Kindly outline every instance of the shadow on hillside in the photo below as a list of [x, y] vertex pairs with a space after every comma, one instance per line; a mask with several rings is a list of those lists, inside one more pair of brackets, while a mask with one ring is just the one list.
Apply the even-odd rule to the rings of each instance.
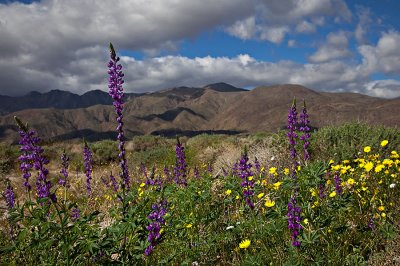
[[192, 137], [203, 134], [216, 134], [231, 135], [235, 135], [239, 134], [244, 133], [243, 131], [225, 130], [206, 130], [192, 131], [188, 130], [170, 129], [166, 129], [164, 130], [159, 130], [151, 132], [151, 135], [154, 135], [166, 137], [174, 137], [179, 136]]
[[138, 118], [145, 120], [146, 121], [150, 121], [156, 118], [159, 118], [165, 121], [173, 121], [178, 115], [184, 111], [185, 111], [191, 114], [199, 117], [205, 120], [207, 119], [203, 116], [204, 115], [199, 114], [188, 108], [183, 107], [179, 107], [171, 110], [169, 110], [161, 114], [152, 114], [147, 116], [141, 117]]
[[[62, 141], [76, 139], [84, 139], [90, 142], [96, 141], [107, 140], [112, 139], [110, 140], [115, 140], [117, 137], [117, 133], [116, 131], [112, 131], [100, 132], [88, 129], [83, 129], [56, 136], [56, 137], [51, 138], [52, 141]], [[125, 134], [128, 138], [133, 136], [142, 135], [142, 133], [133, 131], [130, 131]]]

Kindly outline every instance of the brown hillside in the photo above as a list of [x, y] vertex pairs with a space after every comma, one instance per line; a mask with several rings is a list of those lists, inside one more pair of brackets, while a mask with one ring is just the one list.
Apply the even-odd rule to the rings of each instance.
[[[286, 85], [264, 86], [248, 91], [227, 87], [225, 83], [223, 90], [210, 87], [200, 89], [181, 87], [131, 98], [125, 105], [124, 112], [124, 119], [126, 135], [129, 139], [136, 134], [164, 133], [181, 131], [190, 132], [217, 131], [237, 131], [244, 132], [273, 131], [286, 126], [287, 112], [294, 97], [297, 99], [298, 109], [301, 109], [303, 99], [306, 100], [312, 126], [338, 125], [350, 121], [363, 121], [370, 124], [378, 124], [397, 127], [400, 123], [400, 99], [381, 99], [353, 93], [337, 93], [317, 92], [298, 85]], [[83, 137], [96, 139], [111, 137], [115, 134], [116, 123], [113, 107], [105, 105], [97, 105], [86, 108], [72, 109], [67, 110], [57, 109], [34, 109], [24, 110], [9, 114], [0, 117], [0, 138], [4, 141], [17, 141], [17, 135], [13, 118], [15, 114], [28, 123], [44, 138], [70, 138]]]

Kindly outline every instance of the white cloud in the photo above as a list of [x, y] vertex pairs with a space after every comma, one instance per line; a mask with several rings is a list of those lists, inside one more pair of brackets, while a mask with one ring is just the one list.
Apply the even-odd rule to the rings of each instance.
[[[0, 6], [0, 90], [0, 94], [22, 94], [31, 90], [46, 91], [53, 89], [61, 89], [79, 93], [94, 89], [107, 90], [107, 72], [106, 65], [108, 56], [107, 45], [110, 40], [116, 44], [117, 50], [142, 50], [150, 57], [140, 60], [129, 57], [121, 57], [126, 80], [125, 89], [132, 92], [143, 92], [182, 85], [191, 86], [200, 86], [210, 83], [222, 81], [243, 87], [283, 83], [297, 83], [316, 89], [331, 91], [360, 91], [374, 96], [389, 97], [396, 95], [398, 82], [394, 80], [370, 81], [371, 73], [400, 74], [400, 53], [396, 45], [400, 43], [400, 34], [395, 31], [383, 33], [376, 45], [361, 45], [358, 50], [362, 58], [361, 64], [336, 60], [350, 55], [347, 33], [339, 32], [328, 34], [326, 42], [310, 58], [311, 63], [302, 64], [291, 61], [270, 62], [258, 60], [247, 54], [230, 57], [196, 57], [170, 56], [156, 57], [161, 50], [178, 51], [179, 43], [182, 39], [194, 37], [203, 32], [221, 27], [230, 34], [244, 40], [252, 39], [263, 40], [278, 44], [283, 42], [290, 32], [308, 33], [336, 18], [343, 21], [349, 21], [352, 15], [343, 0], [250, 0], [206, 0], [197, 2], [180, 0], [106, 0], [102, 1], [88, 0], [43, 0], [29, 5], [17, 3]], [[292, 38], [286, 42], [289, 47], [297, 46], [296, 41]]]
[[254, 15], [243, 20], [238, 21], [228, 28], [227, 27], [227, 32], [232, 35], [237, 37], [243, 40], [253, 39], [257, 31], [257, 29]]
[[309, 57], [309, 60], [314, 63], [326, 62], [327, 61], [351, 56], [351, 53], [348, 48], [348, 39], [345, 32], [341, 31], [335, 33], [329, 33], [327, 37], [326, 43], [320, 46], [318, 50], [314, 54]]
[[285, 37], [286, 33], [289, 32], [289, 28], [285, 26], [280, 26], [276, 27], [266, 28], [260, 30], [260, 39], [263, 40], [267, 40], [273, 43], [278, 44], [282, 42]]
[[400, 81], [398, 80], [389, 79], [385, 80], [377, 80], [366, 83], [364, 93], [373, 96], [384, 98], [393, 98], [400, 97]]
[[313, 24], [309, 22], [304, 20], [305, 21], [301, 21], [296, 27], [296, 31], [302, 33], [311, 33], [316, 31], [316, 26]]
[[228, 33], [244, 40], [255, 39], [267, 40], [273, 43], [277, 44], [281, 43], [287, 34], [295, 30], [300, 33], [310, 33], [315, 32], [317, 26], [322, 26], [325, 22], [324, 16], [325, 16], [349, 22], [353, 15], [343, 0], [271, 0], [267, 1], [259, 0], [251, 0], [255, 5], [255, 15], [237, 22], [225, 29]]
[[357, 89], [363, 88], [365, 81], [367, 77], [357, 70], [357, 66], [351, 66], [339, 61], [315, 64], [299, 64], [292, 61], [280, 61], [275, 63], [260, 61], [246, 54], [231, 58], [225, 57], [204, 57], [190, 58], [179, 56], [170, 56], [137, 60], [127, 57], [123, 57], [124, 70], [126, 81], [125, 88], [132, 91], [147, 91], [183, 85], [190, 86], [201, 86], [210, 83], [224, 81], [234, 85], [243, 87], [273, 84], [279, 84], [290, 83], [301, 84], [311, 88], [329, 91], [351, 91]]
[[362, 66], [364, 71], [369, 73], [378, 72], [382, 72], [386, 74], [400, 75], [400, 51], [399, 47], [400, 39], [400, 33], [396, 31], [390, 31], [382, 34], [376, 46], [368, 45], [361, 45], [358, 49], [360, 53], [363, 57], [363, 61]]
[[[0, 37], [0, 78], [3, 82], [1, 94], [20, 94], [30, 90], [46, 90], [58, 88], [69, 89], [76, 85], [75, 90], [89, 88], [89, 83], [78, 84], [82, 79], [87, 80], [88, 78], [74, 78], [75, 75], [83, 76], [91, 71], [83, 69], [81, 73], [77, 73], [76, 65], [83, 60], [78, 53], [82, 51], [96, 47], [95, 53], [91, 53], [92, 62], [97, 61], [105, 62], [107, 54], [105, 50], [97, 47], [106, 47], [109, 41], [115, 42], [120, 50], [142, 50], [153, 56], [157, 54], [160, 49], [172, 50], [176, 48], [176, 43], [183, 39], [195, 36], [202, 32], [223, 25], [230, 25], [234, 22], [252, 14], [254, 8], [241, 0], [206, 0], [199, 2], [180, 0], [154, 0], [150, 1], [136, 0], [121, 0], [117, 1], [109, 0], [98, 1], [92, 0], [44, 0], [27, 5], [17, 2], [9, 4], [0, 4]], [[88, 74], [93, 78], [92, 82], [98, 81], [99, 75]], [[12, 91], [6, 90], [13, 87]]]
[[290, 48], [296, 47], [296, 41], [294, 40], [289, 40], [287, 45], [289, 46], [287, 47], [292, 47]]
[[365, 34], [366, 36], [368, 29], [368, 28], [372, 21], [371, 17], [372, 15], [370, 10], [366, 8], [359, 8], [357, 14], [359, 21], [356, 27], [355, 34], [356, 39], [358, 43], [363, 44], [367, 42]]

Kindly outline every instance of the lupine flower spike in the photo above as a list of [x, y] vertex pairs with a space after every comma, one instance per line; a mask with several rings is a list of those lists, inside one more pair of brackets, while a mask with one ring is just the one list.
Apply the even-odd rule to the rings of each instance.
[[291, 108], [289, 109], [288, 118], [288, 126], [287, 124], [288, 131], [287, 135], [289, 139], [290, 151], [291, 156], [292, 160], [292, 169], [291, 174], [293, 178], [296, 178], [296, 172], [295, 174], [298, 165], [297, 158], [296, 144], [296, 140], [298, 136], [296, 132], [297, 128], [297, 116], [296, 103], [296, 99], [294, 99]]
[[86, 179], [86, 186], [89, 197], [91, 194], [91, 188], [92, 170], [92, 153], [89, 147], [88, 146], [86, 140], [83, 153], [84, 159], [84, 164]]
[[178, 137], [177, 139], [176, 150], [176, 163], [174, 168], [174, 172], [175, 182], [177, 185], [181, 185], [185, 187], [187, 186], [187, 179], [186, 181], [187, 175], [187, 169], [186, 158], [184, 150], [184, 148], [180, 142]]
[[47, 180], [47, 176], [49, 172], [44, 166], [50, 162], [43, 156], [44, 149], [39, 146], [40, 138], [37, 137], [35, 131], [29, 129], [27, 124], [23, 124], [21, 120], [14, 116], [16, 122], [19, 127], [20, 142], [21, 146], [20, 150], [22, 154], [19, 158], [20, 162], [21, 160], [20, 169], [22, 170], [24, 179], [25, 179], [24, 185], [28, 191], [32, 188], [29, 182], [29, 178], [31, 175], [30, 171], [33, 168], [38, 171], [38, 176], [36, 181], [37, 195], [39, 199], [48, 197], [54, 202], [56, 202], [56, 194], [49, 192], [52, 186], [51, 182]]
[[297, 205], [298, 188], [297, 179], [297, 170], [298, 164], [297, 159], [296, 144], [296, 140], [299, 136], [296, 134], [297, 126], [297, 117], [296, 102], [294, 98], [293, 103], [288, 113], [288, 126], [287, 124], [288, 131], [287, 135], [289, 140], [289, 144], [292, 161], [292, 167], [291, 174], [293, 181], [294, 193], [289, 200], [288, 205], [288, 211], [287, 215], [288, 219], [288, 227], [291, 232], [292, 246], [297, 247], [301, 246], [298, 240], [298, 236], [300, 232], [301, 228], [300, 221], [301, 223], [301, 207]]
[[63, 176], [59, 179], [59, 183], [61, 186], [68, 187], [69, 187], [69, 185], [67, 181], [68, 176], [68, 172], [69, 160], [70, 159], [65, 152], [65, 149], [61, 157], [62, 164], [62, 168], [60, 172], [62, 175]]
[[238, 169], [238, 173], [240, 178], [242, 179], [241, 186], [243, 189], [243, 194], [247, 205], [252, 209], [254, 208], [254, 204], [251, 198], [254, 194], [254, 185], [253, 174], [251, 171], [252, 164], [248, 163], [249, 159], [247, 155], [247, 151], [246, 148], [239, 162]]
[[124, 94], [122, 84], [124, 83], [122, 69], [122, 65], [118, 63], [120, 58], [116, 56], [116, 53], [112, 44], [110, 42], [110, 60], [108, 64], [109, 84], [108, 82], [109, 94], [113, 100], [113, 104], [117, 115], [117, 119], [118, 124], [117, 129], [118, 134], [117, 138], [119, 142], [119, 156], [121, 171], [120, 175], [123, 182], [123, 186], [129, 190], [130, 186], [130, 179], [128, 167], [126, 157], [125, 142], [125, 138], [123, 128], [123, 113], [122, 115], [124, 101], [123, 100]]
[[308, 119], [309, 116], [307, 112], [305, 100], [303, 103], [303, 107], [302, 112], [300, 115], [300, 126], [299, 130], [303, 133], [300, 137], [300, 138], [303, 142], [304, 156], [304, 161], [309, 161], [310, 159], [310, 154], [308, 148], [310, 144], [309, 140], [311, 136], [310, 133], [310, 129], [309, 125], [310, 121]]
[[157, 243], [161, 236], [161, 226], [165, 224], [165, 221], [163, 217], [164, 217], [167, 212], [167, 205], [168, 205], [167, 201], [164, 200], [152, 205], [152, 207], [153, 211], [148, 215], [148, 219], [152, 221], [152, 223], [145, 228], [149, 231], [148, 236], [148, 240], [149, 244], [147, 248], [145, 249], [144, 254], [147, 256], [149, 256], [155, 247]]

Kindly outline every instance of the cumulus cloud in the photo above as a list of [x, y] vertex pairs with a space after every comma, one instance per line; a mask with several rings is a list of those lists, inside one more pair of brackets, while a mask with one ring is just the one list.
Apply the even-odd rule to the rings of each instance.
[[398, 80], [388, 79], [386, 80], [377, 80], [369, 82], [365, 84], [365, 88], [363, 92], [364, 93], [372, 96], [384, 98], [393, 98], [400, 97], [400, 81]]
[[[160, 56], [160, 50], [179, 50], [179, 42], [209, 30], [221, 28], [231, 35], [244, 40], [254, 39], [262, 41], [266, 40], [275, 44], [286, 43], [285, 38], [289, 33], [300, 34], [311, 33], [332, 20], [351, 21], [352, 15], [343, 0], [250, 0], [206, 0], [197, 2], [180, 0], [121, 0], [117, 1], [73, 0], [44, 0], [26, 5], [20, 3], [0, 4], [0, 90], [0, 94], [14, 95], [23, 94], [31, 90], [44, 91], [59, 89], [80, 93], [95, 89], [107, 90], [106, 62], [108, 57], [107, 44], [111, 39], [119, 51], [126, 50], [144, 51], [148, 56], [141, 60], [126, 56], [121, 57], [126, 80], [125, 89], [130, 92], [144, 92], [178, 86], [202, 86], [209, 83], [224, 81], [240, 87], [287, 83], [295, 83], [326, 91], [357, 91], [380, 97], [397, 97], [399, 81], [391, 80], [370, 81], [370, 75], [376, 72], [397, 76], [400, 72], [400, 53], [396, 46], [400, 41], [400, 33], [393, 31], [384, 33], [375, 45], [361, 45], [358, 49], [362, 61], [358, 63], [339, 60], [352, 54], [348, 50], [348, 33], [340, 31], [328, 35], [324, 44], [309, 57], [310, 63], [303, 64], [288, 60], [273, 62], [258, 60], [247, 53], [231, 57], [213, 57], [209, 56], [192, 58], [177, 55], [171, 56]], [[296, 39], [291, 38], [286, 42], [289, 47], [299, 46]], [[361, 39], [366, 34], [361, 31], [357, 38]]]
[[313, 24], [307, 21], [303, 21], [296, 25], [296, 31], [302, 33], [311, 33], [316, 31], [316, 26]]
[[400, 41], [400, 33], [396, 31], [390, 31], [382, 34], [376, 46], [370, 45], [361, 45], [358, 49], [363, 58], [362, 66], [364, 71], [370, 73], [378, 72], [382, 72], [386, 74], [399, 75], [400, 73], [400, 51], [398, 48]]
[[316, 28], [324, 24], [325, 22], [324, 16], [331, 17], [339, 21], [350, 21], [353, 15], [343, 0], [271, 0], [267, 1], [259, 0], [252, 0], [256, 8], [254, 16], [237, 21], [232, 25], [226, 28], [227, 32], [234, 36], [245, 40], [250, 39], [256, 39], [267, 40], [273, 43], [278, 44], [282, 42], [288, 32], [295, 31], [301, 33], [310, 33], [315, 32]]
[[368, 29], [370, 23], [371, 25], [372, 21], [371, 17], [372, 15], [369, 9], [365, 8], [359, 8], [357, 14], [359, 21], [356, 27], [355, 34], [356, 39], [358, 43], [362, 44], [366, 44], [367, 43], [366, 36]]
[[328, 91], [345, 91], [357, 89], [364, 85], [366, 77], [362, 73], [358, 71], [356, 66], [351, 66], [339, 61], [315, 64], [299, 64], [292, 61], [279, 61], [274, 63], [257, 60], [249, 55], [243, 54], [232, 58], [226, 57], [201, 57], [191, 58], [179, 56], [170, 56], [153, 58], [149, 58], [142, 60], [138, 60], [128, 57], [123, 57], [122, 60], [125, 67], [126, 79], [126, 88], [135, 91], [142, 91], [142, 92], [183, 85], [190, 86], [201, 86], [210, 83], [224, 81], [240, 87], [257, 86], [261, 85], [290, 83], [295, 84], [301, 84], [312, 88], [316, 88]]
[[314, 63], [324, 62], [335, 59], [351, 56], [351, 53], [348, 48], [348, 39], [345, 32], [341, 31], [335, 33], [329, 33], [327, 37], [326, 43], [320, 46], [318, 50], [314, 54], [309, 57], [309, 60]]
[[[230, 25], [239, 19], [247, 17], [253, 13], [253, 7], [242, 0], [207, 0], [196, 2], [181, 0], [155, 0], [151, 1], [135, 0], [121, 0], [117, 1], [109, 0], [100, 1], [90, 0], [44, 0], [27, 5], [16, 2], [9, 4], [0, 4], [0, 80], [5, 81], [1, 86], [0, 94], [20, 94], [30, 90], [47, 90], [56, 88], [69, 89], [88, 89], [91, 82], [78, 84], [83, 80], [91, 79], [99, 81], [99, 75], [93, 62], [106, 60], [107, 52], [97, 47], [106, 47], [109, 40], [117, 43], [119, 49], [132, 50], [142, 50], [154, 56], [161, 49], [171, 49], [176, 42], [222, 25]], [[82, 68], [82, 64], [87, 64], [90, 56], [93, 68], [89, 70]], [[81, 78], [88, 73], [90, 78]], [[80, 73], [76, 73], [79, 68]], [[94, 70], [95, 74], [90, 72]]]

